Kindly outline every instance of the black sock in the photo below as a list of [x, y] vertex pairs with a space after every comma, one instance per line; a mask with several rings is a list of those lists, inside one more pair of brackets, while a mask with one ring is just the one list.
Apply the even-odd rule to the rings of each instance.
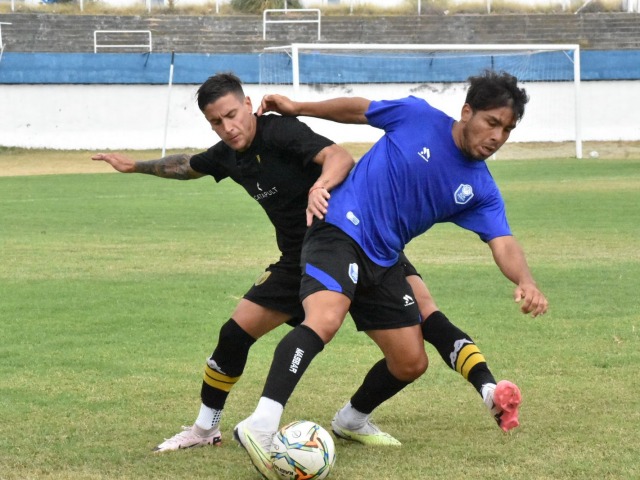
[[324, 349], [324, 342], [314, 331], [305, 325], [300, 325], [284, 336], [276, 348], [270, 370], [268, 374], [262, 396], [269, 398], [285, 406], [297, 384], [314, 357]]
[[249, 350], [256, 340], [247, 333], [231, 318], [220, 329], [218, 343], [206, 366], [201, 391], [202, 403], [210, 408], [223, 409], [231, 388], [240, 379], [247, 361]]
[[399, 380], [392, 375], [387, 366], [385, 359], [382, 359], [373, 366], [367, 374], [362, 384], [351, 399], [351, 405], [357, 410], [362, 413], [369, 414], [378, 406], [396, 394], [412, 382], [407, 382]]
[[467, 334], [451, 323], [441, 311], [435, 311], [422, 324], [423, 339], [435, 347], [442, 358], [449, 367], [459, 373], [475, 387], [477, 391], [481, 394], [482, 385], [486, 383], [496, 383], [495, 379], [489, 369], [484, 357], [474, 342]]

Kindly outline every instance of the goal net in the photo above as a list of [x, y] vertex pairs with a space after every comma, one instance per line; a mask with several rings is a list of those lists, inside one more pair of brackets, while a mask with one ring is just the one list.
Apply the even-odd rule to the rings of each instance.
[[[465, 99], [468, 77], [489, 69], [508, 72], [518, 78], [520, 85], [526, 89], [530, 99], [523, 119], [510, 138], [510, 142], [575, 142], [575, 157], [582, 158], [580, 122], [580, 51], [578, 45], [530, 44], [497, 45], [343, 44], [294, 44], [266, 49], [260, 56], [260, 83], [264, 92], [282, 93], [298, 100], [314, 101], [339, 96], [360, 96], [371, 99], [389, 99], [412, 95], [425, 98], [428, 102], [457, 119]], [[335, 142], [375, 140], [370, 134], [341, 125], [331, 137]]]

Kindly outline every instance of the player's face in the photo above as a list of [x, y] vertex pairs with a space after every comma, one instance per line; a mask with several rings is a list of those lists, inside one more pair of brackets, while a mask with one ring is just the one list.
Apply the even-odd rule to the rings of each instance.
[[462, 109], [461, 122], [462, 126], [459, 147], [469, 157], [476, 160], [485, 160], [493, 154], [506, 142], [516, 125], [516, 119], [513, 110], [509, 106], [486, 110], [479, 110], [473, 111], [469, 105], [465, 104]]
[[256, 120], [253, 114], [252, 106], [249, 97], [239, 98], [234, 93], [229, 93], [206, 106], [202, 112], [214, 131], [220, 138], [225, 143], [231, 148], [237, 151], [244, 151], [250, 146], [254, 138], [256, 129]]

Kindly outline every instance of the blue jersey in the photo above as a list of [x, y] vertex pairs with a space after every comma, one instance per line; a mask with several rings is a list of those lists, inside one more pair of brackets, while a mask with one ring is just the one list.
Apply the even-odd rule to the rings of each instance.
[[385, 130], [385, 135], [362, 157], [345, 181], [332, 191], [326, 221], [340, 228], [359, 244], [372, 261], [382, 266], [390, 266], [396, 262], [399, 254], [410, 240], [426, 231], [436, 223], [451, 222], [478, 234], [483, 241], [511, 234], [506, 217], [503, 199], [484, 161], [470, 160], [455, 145], [452, 134], [454, 119], [415, 96], [397, 100], [372, 102], [366, 114], [369, 124]]

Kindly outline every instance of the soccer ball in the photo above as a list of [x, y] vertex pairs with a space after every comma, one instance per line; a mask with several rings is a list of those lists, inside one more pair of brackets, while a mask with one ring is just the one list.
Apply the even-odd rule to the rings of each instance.
[[331, 436], [322, 426], [310, 421], [299, 420], [282, 427], [275, 435], [271, 449], [271, 456], [274, 471], [284, 480], [300, 480], [315, 479], [320, 480], [327, 477], [335, 462], [335, 446]]

